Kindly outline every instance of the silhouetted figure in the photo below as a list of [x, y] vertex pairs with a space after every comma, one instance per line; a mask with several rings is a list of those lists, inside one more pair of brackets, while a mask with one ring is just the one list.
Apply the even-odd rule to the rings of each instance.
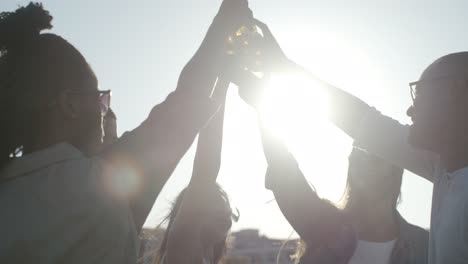
[[[301, 171], [297, 162], [280, 138], [266, 128], [260, 118], [260, 125], [265, 156], [268, 164], [268, 170], [266, 176], [266, 187], [273, 191], [277, 202], [284, 215], [305, 243], [305, 253], [300, 263], [358, 263], [362, 264], [373, 263], [427, 263], [428, 237], [428, 232], [423, 229], [407, 223], [396, 210], [400, 193], [403, 170], [359, 148], [353, 148], [349, 158], [349, 166], [344, 205], [342, 209], [319, 197], [315, 191], [308, 183]], [[257, 108], [254, 95], [247, 93], [244, 89], [252, 90], [251, 86], [241, 87], [241, 96], [251, 105]]]
[[50, 29], [52, 17], [38, 4], [30, 4], [13, 12], [0, 13], [0, 120], [3, 126], [0, 133], [0, 206], [2, 210], [0, 233], [0, 263], [135, 263], [137, 254], [137, 236], [158, 194], [199, 131], [220, 107], [210, 97], [214, 83], [225, 60], [224, 45], [228, 35], [241, 25], [245, 19], [238, 13], [234, 17], [226, 7], [239, 6], [238, 1], [226, 1], [199, 49], [182, 72], [176, 91], [170, 94], [165, 101], [153, 108], [148, 118], [134, 130], [125, 134], [102, 152], [102, 118], [105, 114], [108, 91], [99, 91], [97, 79], [87, 62], [76, 48], [61, 37], [50, 33], [40, 33], [45, 29]]
[[[223, 104], [220, 109], [211, 120], [207, 127], [200, 133], [198, 142], [196, 158], [194, 165], [194, 182], [198, 181], [201, 186], [204, 181], [202, 188], [194, 192], [193, 187], [184, 189], [175, 200], [171, 210], [167, 217], [161, 223], [167, 225], [160, 247], [156, 252], [144, 252], [143, 258], [154, 258], [157, 264], [168, 263], [167, 256], [172, 259], [174, 254], [182, 254], [190, 259], [198, 259], [204, 263], [219, 263], [225, 254], [227, 234], [230, 228], [233, 215], [230, 205], [228, 196], [222, 188], [215, 182], [220, 166], [224, 113], [224, 103], [229, 82], [218, 80], [216, 93], [213, 98]], [[117, 141], [117, 117], [110, 108], [104, 119], [104, 147], [108, 147]], [[183, 238], [173, 238], [168, 248], [168, 242], [170, 232], [183, 233]], [[185, 192], [190, 192], [188, 199], [184, 201]], [[188, 221], [179, 220], [175, 223], [176, 218], [182, 217]], [[179, 225], [188, 225], [183, 228]], [[183, 201], [184, 207], [180, 209]]]
[[220, 169], [224, 115], [224, 103], [229, 82], [219, 78], [212, 98], [223, 104], [220, 109], [207, 126], [200, 132], [191, 180], [189, 186], [181, 192], [176, 200], [170, 213], [163, 222], [167, 222], [167, 228], [156, 256], [156, 264], [167, 264], [171, 263], [186, 264], [197, 263], [218, 264], [225, 254], [227, 234], [231, 227], [233, 215], [227, 195], [220, 186], [216, 184], [216, 179]]
[[[468, 85], [467, 81], [468, 65], [468, 52], [461, 52], [444, 56], [433, 63], [424, 71], [419, 81], [410, 84], [413, 104], [407, 111], [413, 122], [411, 126], [401, 124], [377, 111], [358, 98], [309, 74], [312, 78], [321, 81], [329, 97], [331, 108], [330, 119], [340, 128], [355, 140], [353, 144], [391, 163], [417, 174], [434, 183], [429, 248], [429, 264], [451, 263], [455, 264], [468, 262], [468, 144], [468, 124], [466, 120], [468, 113]], [[269, 40], [266, 50], [270, 57], [270, 63], [277, 70], [293, 69], [305, 71], [287, 58], [265, 25], [258, 21]]]
[[[218, 185], [213, 184], [205, 186], [203, 194], [199, 193], [195, 195], [187, 195], [190, 187], [183, 190], [176, 199], [170, 212], [164, 221], [167, 225], [160, 247], [156, 253], [155, 264], [180, 263], [210, 263], [217, 264], [221, 262], [225, 254], [227, 247], [227, 238], [231, 225], [232, 211], [230, 205], [228, 196], [222, 188]], [[194, 197], [196, 201], [188, 201]], [[180, 223], [182, 216], [184, 223]], [[176, 231], [176, 236], [171, 233]], [[196, 196], [203, 195], [203, 198]]]

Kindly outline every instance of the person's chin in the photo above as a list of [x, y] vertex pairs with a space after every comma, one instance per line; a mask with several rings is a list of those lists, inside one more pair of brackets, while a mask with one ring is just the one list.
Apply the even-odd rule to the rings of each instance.
[[93, 138], [95, 139], [91, 141], [90, 141], [88, 145], [87, 153], [85, 153], [89, 156], [93, 156], [99, 154], [103, 149], [103, 141], [102, 137], [97, 136]]
[[428, 140], [429, 136], [422, 133], [421, 134], [421, 129], [418, 129], [413, 126], [415, 125], [410, 126], [410, 130], [408, 138], [408, 143], [412, 146], [416, 148], [426, 150], [433, 151], [432, 141]]
[[410, 132], [408, 136], [408, 140], [407, 138], [409, 144], [414, 147], [420, 147], [420, 144], [418, 136], [416, 135], [415, 134], [414, 130], [411, 128], [410, 127]]

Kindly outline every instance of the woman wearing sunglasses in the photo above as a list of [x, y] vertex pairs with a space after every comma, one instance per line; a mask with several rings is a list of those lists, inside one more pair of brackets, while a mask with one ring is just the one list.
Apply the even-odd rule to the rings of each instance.
[[[245, 18], [250, 15], [246, 1], [225, 0], [200, 48], [182, 71], [176, 91], [170, 94], [164, 102], [154, 107], [146, 120], [134, 130], [127, 133], [102, 152], [102, 118], [108, 108], [110, 91], [98, 91], [98, 80], [87, 61], [74, 46], [58, 35], [41, 31], [51, 28], [52, 16], [39, 4], [32, 3], [13, 12], [0, 13], [0, 119], [3, 126], [0, 132], [0, 205], [2, 212], [0, 231], [0, 263], [136, 263], [138, 234], [158, 194], [199, 131], [220, 107], [210, 97], [220, 67], [224, 62], [224, 44], [229, 34], [239, 28]], [[135, 183], [132, 191], [128, 190], [129, 183]]]

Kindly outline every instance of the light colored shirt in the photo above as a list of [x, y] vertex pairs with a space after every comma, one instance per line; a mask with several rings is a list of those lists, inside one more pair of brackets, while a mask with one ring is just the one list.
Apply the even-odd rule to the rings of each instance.
[[195, 96], [182, 85], [162, 102], [154, 107], [148, 117], [142, 124], [102, 150], [98, 157], [86, 157], [80, 151], [69, 144], [57, 144], [19, 158], [12, 159], [0, 169], [0, 254], [0, 263], [97, 263], [102, 264], [137, 263], [137, 236], [159, 193], [181, 159], [192, 144], [196, 136], [219, 106], [206, 96]]
[[136, 263], [137, 251], [137, 227], [135, 226], [128, 201], [115, 190], [112, 179], [105, 174], [105, 164], [101, 159], [85, 157], [80, 151], [68, 144], [62, 143], [16, 159], [9, 163], [0, 173], [2, 180], [0, 184], [0, 207], [2, 212], [0, 219], [0, 235], [2, 239], [0, 246], [0, 263], [92, 263], [101, 264]]
[[371, 242], [359, 240], [355, 249], [354, 254], [348, 264], [390, 264], [390, 259], [396, 240], [385, 242]]
[[441, 166], [439, 156], [430, 152], [414, 148], [408, 143], [409, 127], [381, 114], [373, 108], [364, 119], [355, 132], [355, 145], [368, 151], [396, 165], [406, 169], [429, 180], [434, 183], [432, 205], [429, 250], [429, 264], [468, 264], [468, 167], [450, 174]]
[[155, 106], [146, 120], [139, 126], [130, 132], [126, 133], [118, 140], [104, 149], [99, 157], [86, 157], [80, 151], [69, 144], [59, 144], [9, 161], [0, 172], [0, 263], [97, 263], [102, 264], [137, 263], [137, 236], [159, 193], [179, 162], [193, 142], [198, 133], [217, 108], [210, 98], [202, 96], [187, 96], [191, 93], [182, 89], [172, 93], [161, 103]]

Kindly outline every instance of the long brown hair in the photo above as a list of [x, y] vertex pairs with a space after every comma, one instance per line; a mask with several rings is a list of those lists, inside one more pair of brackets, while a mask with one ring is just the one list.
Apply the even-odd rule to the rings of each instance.
[[[336, 210], [344, 213], [349, 210], [353, 210], [354, 205], [358, 204], [360, 202], [359, 197], [356, 193], [353, 185], [350, 180], [349, 171], [344, 192], [341, 199], [339, 203], [333, 205], [338, 209]], [[304, 240], [300, 240], [297, 247], [296, 252], [293, 256], [294, 262], [299, 263], [300, 259], [306, 254], [308, 245]], [[390, 172], [394, 177], [398, 177], [399, 182], [398, 186], [402, 187], [401, 186], [403, 172], [404, 170], [394, 165], [393, 165]], [[397, 194], [395, 192], [394, 208], [395, 212], [401, 197], [400, 189]], [[353, 152], [357, 151], [361, 152], [366, 155], [373, 155], [367, 151], [354, 147], [350, 155], [353, 155]], [[317, 254], [323, 254], [323, 250], [322, 252], [321, 249], [313, 249], [320, 253]], [[327, 200], [322, 201], [331, 204], [333, 203]]]
[[[353, 185], [350, 180], [349, 172], [348, 170], [348, 174], [346, 183], [345, 190], [339, 204], [338, 208], [345, 210], [350, 210], [357, 203], [359, 203], [359, 197], [356, 193]], [[401, 194], [400, 190], [402, 182], [402, 178], [404, 170], [396, 165], [392, 165], [390, 173], [392, 177], [398, 177], [398, 184], [399, 188], [395, 191], [394, 196], [394, 209], [395, 211], [398, 205], [401, 200]], [[362, 149], [355, 147], [354, 146], [350, 155], [354, 155], [352, 154], [358, 152], [365, 155], [374, 155]]]

